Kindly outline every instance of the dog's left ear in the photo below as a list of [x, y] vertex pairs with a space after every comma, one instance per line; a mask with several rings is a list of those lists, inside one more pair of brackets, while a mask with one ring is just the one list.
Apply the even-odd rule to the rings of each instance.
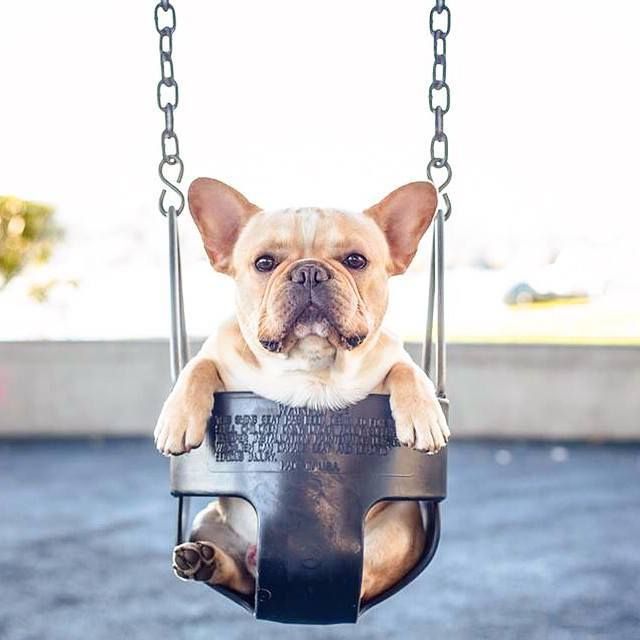
[[407, 269], [417, 250], [419, 241], [429, 226], [435, 214], [438, 199], [437, 192], [433, 184], [427, 181], [410, 183], [395, 190], [374, 206], [366, 210], [365, 214], [373, 218], [385, 234], [389, 246], [391, 261], [389, 271], [392, 276], [403, 272]]

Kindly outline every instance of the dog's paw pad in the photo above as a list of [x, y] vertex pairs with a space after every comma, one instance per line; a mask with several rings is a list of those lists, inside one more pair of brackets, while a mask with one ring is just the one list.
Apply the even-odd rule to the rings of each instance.
[[173, 569], [176, 576], [184, 580], [210, 581], [216, 569], [216, 550], [213, 544], [206, 542], [189, 542], [180, 545], [175, 548], [173, 554]]

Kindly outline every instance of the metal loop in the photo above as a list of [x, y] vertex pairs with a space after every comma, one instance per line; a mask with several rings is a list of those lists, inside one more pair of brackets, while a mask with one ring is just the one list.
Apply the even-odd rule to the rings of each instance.
[[[427, 175], [429, 179], [436, 187], [440, 193], [448, 186], [451, 180], [452, 176], [452, 169], [447, 161], [443, 166], [436, 166], [434, 160], [432, 159], [427, 166]], [[434, 169], [443, 170], [446, 172], [446, 178], [440, 183], [434, 178], [433, 171]]]
[[174, 78], [174, 74], [173, 63], [171, 56], [167, 53], [161, 52], [161, 73], [162, 81], [168, 86], [171, 82], [175, 82]]
[[173, 32], [166, 28], [161, 31], [160, 36], [159, 45], [160, 55], [166, 55], [171, 56], [173, 51], [173, 40], [172, 36]]
[[[434, 45], [433, 49], [435, 58], [441, 57], [443, 62], [445, 62], [446, 50], [446, 34], [442, 31], [438, 29], [433, 33], [434, 39]], [[442, 46], [441, 50], [439, 50], [439, 46], [440, 42]]]
[[[155, 6], [154, 18], [156, 29], [161, 34], [165, 29], [169, 29], [172, 33], [176, 27], [176, 17], [175, 10], [168, 0], [162, 0]], [[161, 11], [170, 18], [169, 24], [162, 27], [160, 25], [160, 13]]]
[[444, 133], [444, 113], [442, 107], [437, 106], [434, 112], [435, 118], [435, 137], [440, 138]]
[[[431, 160], [430, 164], [433, 163], [433, 166], [438, 169], [443, 168], [448, 164], [448, 138], [444, 132], [436, 133], [432, 138], [430, 148], [431, 156]], [[441, 153], [438, 153], [436, 149], [437, 144], [442, 145]]]
[[437, 55], [434, 59], [434, 62], [432, 72], [432, 84], [436, 86], [436, 88], [440, 88], [446, 84], [446, 62], [437, 59], [442, 57]]
[[173, 117], [174, 113], [174, 109], [173, 105], [169, 104], [163, 109], [165, 117], [165, 131], [173, 131], [174, 119]]
[[[451, 14], [449, 8], [442, 2], [439, 8], [438, 4], [431, 9], [429, 20], [429, 25], [432, 36], [438, 30], [442, 31], [445, 36], [448, 36], [451, 28]], [[443, 13], [446, 17], [446, 28], [439, 28], [435, 26], [435, 22], [436, 16], [440, 17]]]
[[[158, 170], [160, 178], [164, 185], [174, 193], [178, 200], [177, 206], [171, 205], [165, 205], [165, 197], [167, 193], [167, 189], [163, 189], [159, 198], [159, 208], [161, 212], [165, 217], [168, 215], [170, 206], [174, 206], [177, 217], [182, 213], [185, 203], [185, 198], [182, 192], [176, 185], [180, 183], [182, 179], [184, 171], [184, 166], [182, 161], [179, 156], [174, 156], [174, 162], [170, 162], [168, 158], [165, 158], [160, 162]], [[174, 181], [164, 175], [165, 168], [178, 166], [178, 175]]]
[[[429, 98], [429, 107], [432, 112], [435, 112], [437, 108], [441, 108], [443, 116], [449, 111], [450, 105], [450, 91], [448, 83], [432, 83], [429, 87], [428, 100]], [[440, 94], [444, 94], [444, 104], [440, 105], [435, 105], [435, 99], [437, 99]]]
[[172, 130], [164, 130], [161, 135], [161, 146], [164, 160], [168, 161], [169, 164], [174, 165], [179, 157], [179, 141], [176, 133]]
[[[170, 104], [173, 109], [177, 108], [179, 99], [179, 94], [177, 82], [172, 78], [168, 83], [163, 80], [159, 80], [157, 87], [157, 103], [159, 108], [164, 111]], [[163, 94], [170, 94], [164, 97], [167, 99], [163, 99]]]

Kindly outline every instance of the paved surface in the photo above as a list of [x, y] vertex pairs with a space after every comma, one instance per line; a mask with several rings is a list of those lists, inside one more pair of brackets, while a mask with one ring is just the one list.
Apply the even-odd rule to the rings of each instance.
[[542, 444], [456, 443], [451, 447], [449, 499], [444, 506], [444, 529], [440, 549], [431, 566], [414, 584], [362, 618], [357, 626], [304, 628], [254, 622], [247, 614], [201, 585], [181, 583], [171, 575], [169, 557], [174, 531], [174, 500], [167, 494], [166, 461], [155, 454], [148, 440], [96, 442], [78, 441], [0, 443], [0, 636], [1, 640], [150, 639], [279, 639], [466, 639], [594, 639], [637, 640], [640, 636], [640, 446], [571, 445], [565, 449]]

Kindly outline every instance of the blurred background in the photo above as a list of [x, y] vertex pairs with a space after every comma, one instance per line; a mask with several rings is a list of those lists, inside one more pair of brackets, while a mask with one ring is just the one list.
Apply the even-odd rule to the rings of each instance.
[[[631, 2], [483, 3], [455, 0], [447, 53], [452, 108], [446, 119], [454, 177], [450, 190], [454, 211], [447, 225], [447, 325], [453, 442], [442, 548], [423, 578], [351, 629], [288, 630], [262, 623], [257, 633], [327, 638], [399, 636], [457, 638], [640, 638], [640, 555], [631, 542], [640, 536], [640, 270], [637, 176], [640, 130], [637, 73], [639, 6]], [[0, 638], [161, 637], [203, 637], [215, 631], [244, 638], [254, 623], [203, 588], [178, 583], [170, 573], [173, 503], [167, 492], [166, 461], [156, 456], [149, 436], [169, 387], [167, 228], [158, 210], [161, 115], [157, 107], [158, 37], [153, 24], [153, 2], [86, 2], [0, 1], [3, 99], [0, 103], [0, 462], [3, 508], [0, 560]], [[223, 179], [265, 208], [313, 205], [363, 209], [403, 183], [424, 178], [434, 120], [426, 105], [433, 47], [428, 31], [429, 2], [373, 0], [177, 2], [174, 63], [181, 96], [175, 122], [185, 166], [184, 186], [200, 175]], [[181, 219], [187, 324], [194, 348], [234, 308], [232, 283], [211, 270], [187, 212]], [[426, 237], [409, 273], [393, 281], [388, 323], [417, 355], [424, 330], [430, 242]]]

